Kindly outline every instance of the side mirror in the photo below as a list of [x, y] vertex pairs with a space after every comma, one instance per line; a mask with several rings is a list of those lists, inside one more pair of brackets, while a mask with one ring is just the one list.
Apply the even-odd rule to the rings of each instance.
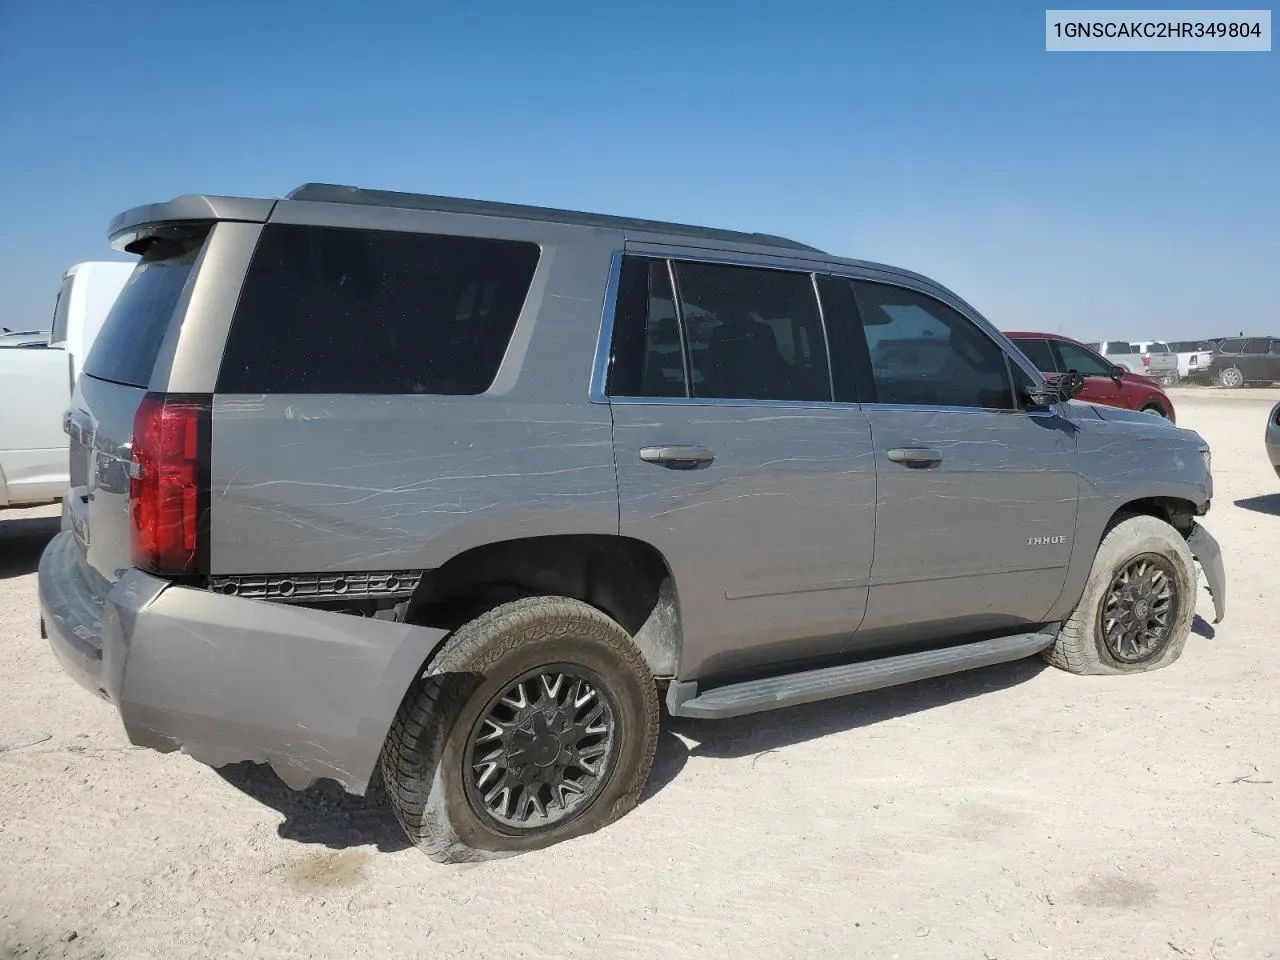
[[1110, 369], [1111, 378], [1118, 384], [1123, 382], [1125, 377], [1126, 371], [1124, 367], [1117, 365], [1113, 365]]
[[1028, 386], [1023, 394], [1031, 407], [1046, 408], [1072, 399], [1082, 391], [1085, 385], [1085, 378], [1074, 371], [1047, 378], [1041, 383]]

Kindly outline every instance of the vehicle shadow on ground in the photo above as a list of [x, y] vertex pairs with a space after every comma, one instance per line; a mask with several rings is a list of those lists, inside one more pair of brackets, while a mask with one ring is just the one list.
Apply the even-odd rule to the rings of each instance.
[[1259, 496], [1241, 499], [1234, 501], [1234, 505], [1243, 509], [1259, 513], [1275, 516], [1280, 516], [1280, 494], [1266, 494]]
[[22, 576], [35, 572], [41, 555], [46, 545], [60, 531], [61, 517], [53, 517], [0, 519], [0, 579]]
[[[661, 730], [652, 770], [639, 803], [645, 803], [678, 777], [690, 756], [728, 759], [744, 757], [782, 748], [1015, 686], [1036, 677], [1046, 666], [1038, 657], [846, 697], [725, 720], [698, 720], [670, 717], [663, 708]], [[304, 791], [292, 790], [265, 764], [241, 763], [221, 767], [217, 773], [232, 786], [285, 817], [277, 831], [280, 838], [337, 849], [371, 845], [383, 853], [407, 849], [410, 845], [391, 813], [380, 776], [376, 776], [365, 797], [351, 796], [333, 781], [321, 781]], [[690, 748], [683, 737], [696, 742]]]
[[[225, 766], [215, 771], [229, 784], [265, 806], [272, 808], [285, 818], [276, 831], [281, 838], [305, 844], [321, 845], [334, 850], [371, 845], [381, 852], [395, 852], [409, 848], [410, 844], [391, 812], [380, 775], [375, 776], [365, 797], [350, 795], [334, 781], [324, 780], [303, 791], [291, 790], [268, 765], [245, 762]], [[644, 802], [678, 775], [688, 757], [686, 745], [668, 729], [665, 716], [652, 771], [640, 803]]]
[[860, 728], [1022, 684], [1048, 667], [1038, 656], [979, 669], [826, 701], [724, 720], [695, 720], [681, 717], [670, 721], [672, 730], [698, 742], [688, 751], [693, 757], [739, 758], [795, 745], [836, 733]]

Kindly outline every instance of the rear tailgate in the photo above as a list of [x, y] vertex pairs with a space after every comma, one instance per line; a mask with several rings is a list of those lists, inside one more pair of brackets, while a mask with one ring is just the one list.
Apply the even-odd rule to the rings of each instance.
[[1147, 351], [1142, 353], [1143, 373], [1150, 374], [1173, 372], [1178, 372], [1178, 356], [1165, 344], [1152, 344]]
[[110, 312], [86, 360], [83, 374], [78, 380], [67, 419], [70, 436], [70, 468], [72, 488], [65, 507], [68, 522], [92, 568], [112, 582], [131, 564], [130, 463], [135, 414], [147, 390], [183, 293], [189, 283], [204, 235], [177, 242], [156, 242], [144, 254]]

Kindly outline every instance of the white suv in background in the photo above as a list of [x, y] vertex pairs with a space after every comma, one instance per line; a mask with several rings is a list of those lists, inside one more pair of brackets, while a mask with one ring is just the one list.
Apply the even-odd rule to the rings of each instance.
[[1102, 341], [1085, 345], [1103, 356], [1110, 362], [1123, 368], [1128, 372], [1150, 377], [1166, 387], [1175, 385], [1179, 379], [1179, 374], [1177, 358], [1166, 343], [1159, 341]]
[[1216, 347], [1212, 342], [1204, 340], [1194, 340], [1192, 341], [1171, 341], [1168, 346], [1177, 355], [1179, 376], [1184, 379], [1208, 379], [1209, 371]]

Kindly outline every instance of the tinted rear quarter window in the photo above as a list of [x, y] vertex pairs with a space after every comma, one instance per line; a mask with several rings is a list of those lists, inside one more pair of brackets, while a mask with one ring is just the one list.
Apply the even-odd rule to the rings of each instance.
[[345, 228], [276, 224], [265, 227], [241, 293], [224, 354], [217, 389], [225, 393], [289, 393], [470, 395], [485, 392], [494, 380], [527, 295], [540, 254], [537, 244], [505, 240]]
[[139, 387], [147, 386], [179, 299], [188, 280], [203, 241], [202, 238], [179, 243], [155, 242], [142, 257], [107, 316], [85, 362], [84, 372], [96, 378]]
[[1224, 353], [1239, 353], [1245, 341], [1238, 339], [1229, 339], [1221, 342], [1217, 349], [1217, 352]]
[[1267, 352], [1268, 341], [1261, 339], [1253, 339], [1245, 341], [1241, 352], [1245, 354], [1263, 354]]

